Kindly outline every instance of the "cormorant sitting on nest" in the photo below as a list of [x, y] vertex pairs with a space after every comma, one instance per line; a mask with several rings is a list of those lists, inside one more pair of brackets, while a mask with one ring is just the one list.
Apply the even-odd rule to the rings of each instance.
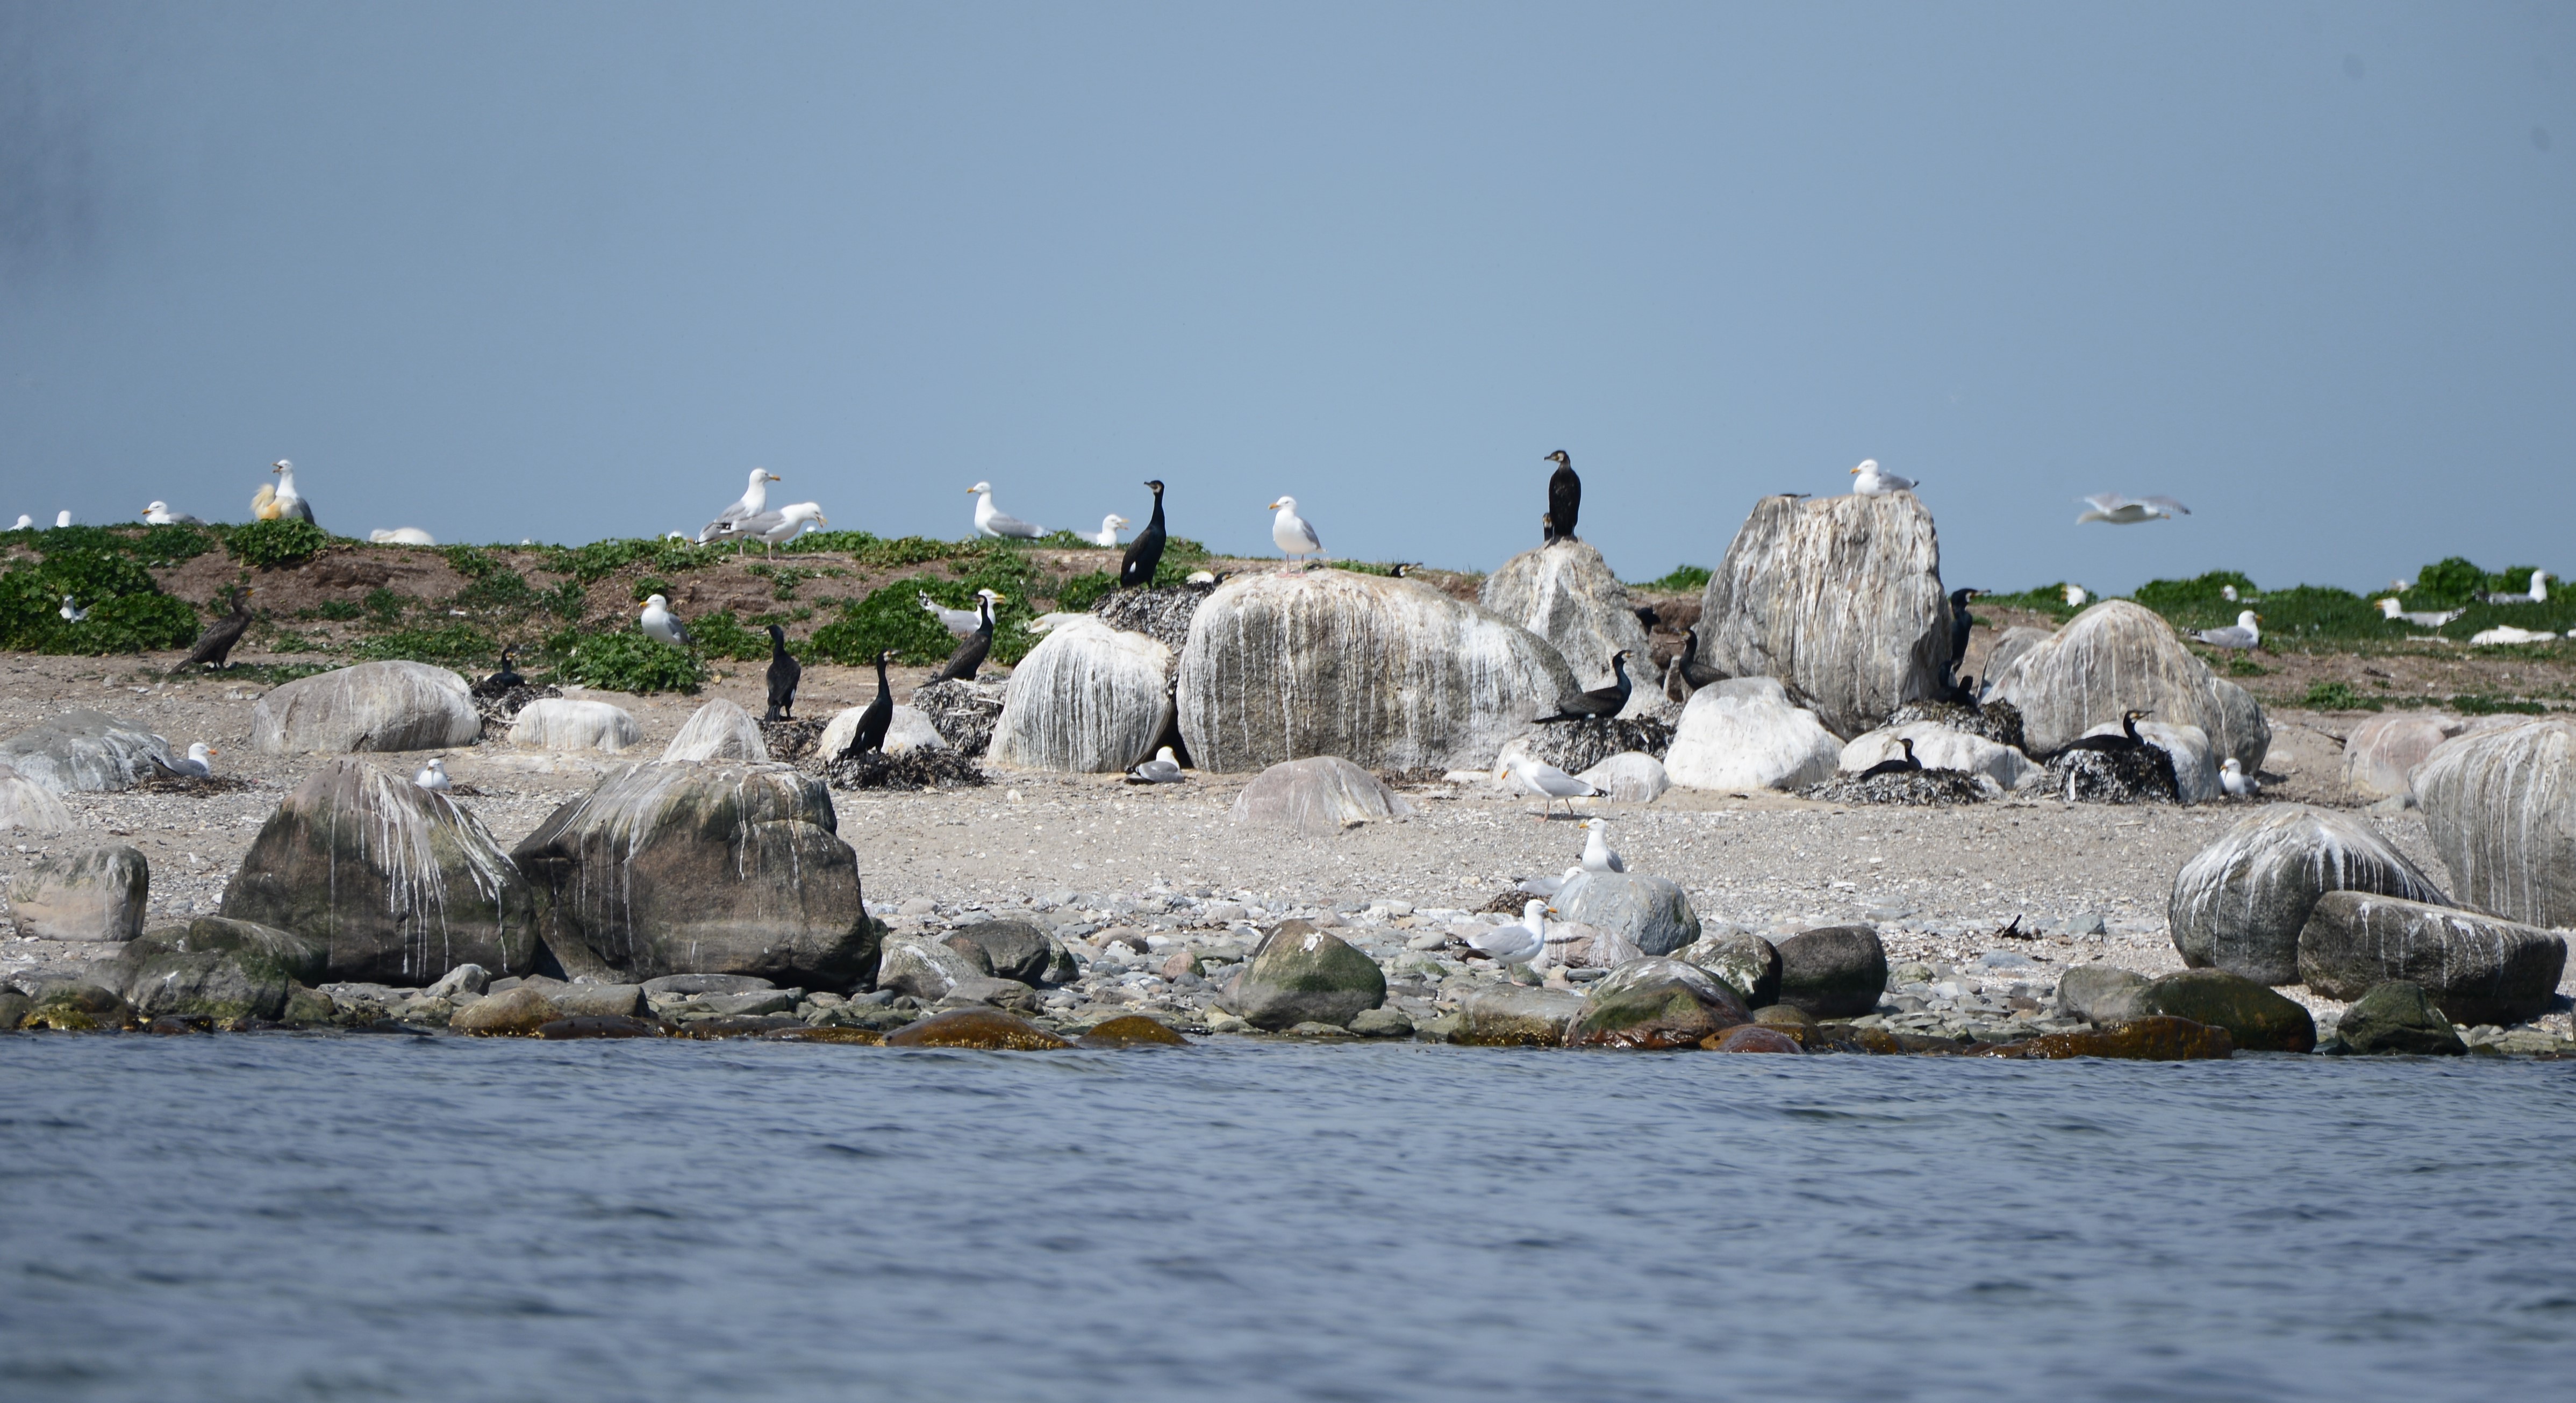
[[767, 627], [773, 646], [772, 658], [766, 671], [768, 710], [764, 720], [773, 722], [792, 719], [792, 709], [801, 679], [801, 664], [786, 652], [784, 631], [780, 625], [773, 623]]
[[1925, 768], [1914, 753], [1914, 741], [1910, 738], [1899, 738], [1897, 743], [1902, 749], [1902, 758], [1892, 758], [1881, 761], [1860, 773], [1857, 778], [1864, 781], [1878, 776], [1919, 772]]
[[2107, 752], [2136, 752], [2149, 747], [2137, 732], [2137, 722], [2152, 715], [2151, 710], [2128, 710], [2123, 717], [2123, 733], [2082, 736], [2060, 748], [2060, 753], [2077, 750], [2089, 750]]
[[1548, 515], [1554, 533], [1552, 540], [1576, 541], [1576, 527], [1581, 495], [1580, 479], [1571, 466], [1569, 455], [1560, 448], [1545, 459], [1557, 465], [1548, 485]]
[[1631, 682], [1625, 668], [1626, 650], [1613, 653], [1612, 661], [1615, 682], [1613, 686], [1587, 691], [1577, 697], [1561, 701], [1559, 714], [1538, 718], [1540, 724], [1598, 718], [1615, 718], [1626, 706], [1631, 693]]
[[231, 591], [230, 613], [207, 628], [195, 643], [188, 657], [171, 671], [173, 675], [188, 671], [210, 661], [220, 667], [226, 666], [229, 651], [241, 638], [252, 618], [246, 602], [251, 589], [237, 584]]
[[1123, 588], [1151, 587], [1165, 547], [1166, 535], [1163, 500], [1164, 484], [1158, 479], [1143, 483], [1153, 492], [1154, 504], [1148, 524], [1129, 545], [1122, 559], [1119, 584]]
[[514, 662], [515, 647], [505, 647], [500, 657], [498, 670], [475, 683], [470, 690], [471, 695], [480, 698], [492, 698], [504, 695], [511, 690], [525, 684], [525, 678], [515, 671]]
[[881, 750], [890, 725], [893, 705], [887, 671], [891, 650], [879, 652], [875, 662], [878, 684], [877, 695], [862, 715], [847, 754], [854, 755]]
[[974, 680], [992, 645], [995, 626], [992, 610], [993, 600], [1003, 597], [988, 593], [979, 598], [981, 611], [978, 627], [957, 649], [934, 677], [933, 681]]

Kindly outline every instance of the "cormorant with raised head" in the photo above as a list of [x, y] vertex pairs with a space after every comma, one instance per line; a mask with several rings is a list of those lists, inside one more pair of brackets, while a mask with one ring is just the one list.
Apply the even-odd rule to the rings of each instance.
[[977, 629], [965, 639], [934, 677], [933, 681], [974, 680], [992, 645], [995, 625], [991, 604], [997, 599], [1006, 598], [987, 591], [979, 597], [980, 617]]
[[891, 650], [879, 651], [875, 662], [878, 685], [877, 695], [862, 715], [847, 754], [862, 754], [872, 751], [881, 751], [890, 725], [893, 705], [887, 671]]
[[1626, 650], [1612, 654], [1615, 685], [1585, 692], [1576, 697], [1560, 701], [1560, 712], [1554, 715], [1538, 718], [1540, 724], [1587, 719], [1616, 717], [1626, 706], [1631, 693], [1631, 681], [1625, 669]]
[[1902, 751], [1901, 757], [1883, 760], [1863, 771], [1857, 778], [1864, 780], [1884, 775], [1920, 772], [1925, 768], [1914, 754], [1914, 741], [1910, 738], [1899, 738], [1897, 742]]
[[768, 710], [763, 720], [772, 722], [792, 719], [792, 709], [801, 679], [801, 665], [786, 651], [784, 630], [780, 625], [773, 623], [767, 627], [773, 646], [772, 658], [766, 671]]
[[1580, 479], [1571, 466], [1569, 455], [1562, 448], [1549, 455], [1546, 460], [1557, 465], [1548, 484], [1548, 513], [1557, 540], [1575, 541], [1581, 493]]
[[1166, 532], [1163, 500], [1164, 484], [1159, 480], [1150, 480], [1143, 484], [1152, 491], [1154, 502], [1149, 522], [1128, 547], [1122, 559], [1119, 584], [1123, 588], [1142, 588], [1151, 586], [1166, 544]]
[[514, 669], [515, 646], [505, 646], [500, 658], [498, 670], [473, 684], [469, 693], [478, 698], [492, 698], [502, 696], [525, 683], [525, 678]]
[[2105, 752], [2138, 751], [2146, 748], [2147, 744], [2137, 731], [2137, 722], [2152, 715], [2152, 711], [2132, 709], [2123, 713], [2123, 733], [2081, 736], [2067, 743], [2060, 751], [2089, 750]]

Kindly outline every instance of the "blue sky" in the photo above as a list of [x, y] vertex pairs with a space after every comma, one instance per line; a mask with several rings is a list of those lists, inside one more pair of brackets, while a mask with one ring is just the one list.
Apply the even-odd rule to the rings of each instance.
[[[1144, 477], [1167, 480], [1175, 532], [1267, 553], [1266, 501], [1293, 492], [1333, 552], [1486, 569], [1536, 540], [1549, 450], [1567, 448], [1587, 480], [1583, 530], [1630, 579], [1717, 559], [1757, 495], [1844, 490], [1863, 456], [1924, 481], [1952, 582], [2008, 589], [2070, 576], [2103, 590], [2225, 566], [2263, 582], [2375, 586], [2442, 555], [2562, 567], [2576, 424], [2576, 9], [2563, 5], [752, 5], [119, 5], [19, 3], [0, 9], [0, 516], [128, 518], [148, 500], [233, 518], [281, 454], [334, 530], [420, 525], [444, 540], [579, 540], [697, 526], [764, 465], [843, 528], [962, 535], [972, 482], [991, 479], [1006, 510], [1054, 526], [1145, 515]], [[2076, 527], [2077, 496], [2101, 490], [2178, 495], [2196, 514], [2178, 523]]]

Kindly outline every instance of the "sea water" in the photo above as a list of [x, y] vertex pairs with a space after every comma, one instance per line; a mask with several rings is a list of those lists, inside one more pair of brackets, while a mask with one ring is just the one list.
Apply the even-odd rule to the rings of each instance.
[[2576, 1063], [2266, 1057], [2174, 1064], [1473, 1050], [1419, 1045], [1214, 1044], [1186, 1050], [1009, 1054], [684, 1041], [555, 1043], [352, 1035], [110, 1037], [0, 1036], [0, 1394], [31, 1399], [2189, 1399], [2566, 1397], [2576, 1365]]

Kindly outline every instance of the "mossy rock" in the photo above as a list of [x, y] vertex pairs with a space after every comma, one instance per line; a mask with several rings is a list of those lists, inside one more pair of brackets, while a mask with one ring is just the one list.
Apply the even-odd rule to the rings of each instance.
[[887, 1046], [983, 1049], [990, 1050], [1056, 1050], [1073, 1046], [1070, 1042], [1015, 1016], [994, 1008], [955, 1009], [911, 1024], [885, 1038]]
[[1159, 1021], [1140, 1015], [1127, 1015], [1109, 1019], [1093, 1027], [1075, 1044], [1083, 1048], [1121, 1048], [1151, 1046], [1189, 1046], [1187, 1039]]
[[2217, 968], [2190, 969], [2158, 978], [2136, 994], [2134, 1007], [2140, 1016], [2164, 1015], [2226, 1030], [2238, 1051], [2313, 1052], [2317, 1042], [2314, 1020], [2302, 1005], [2251, 979]]
[[2025, 1040], [1975, 1049], [1973, 1055], [2007, 1058], [2050, 1060], [2084, 1057], [2158, 1061], [2226, 1059], [2235, 1047], [2227, 1030], [2171, 1016], [2153, 1015], [2134, 1018], [2107, 1028], [2042, 1035]]

